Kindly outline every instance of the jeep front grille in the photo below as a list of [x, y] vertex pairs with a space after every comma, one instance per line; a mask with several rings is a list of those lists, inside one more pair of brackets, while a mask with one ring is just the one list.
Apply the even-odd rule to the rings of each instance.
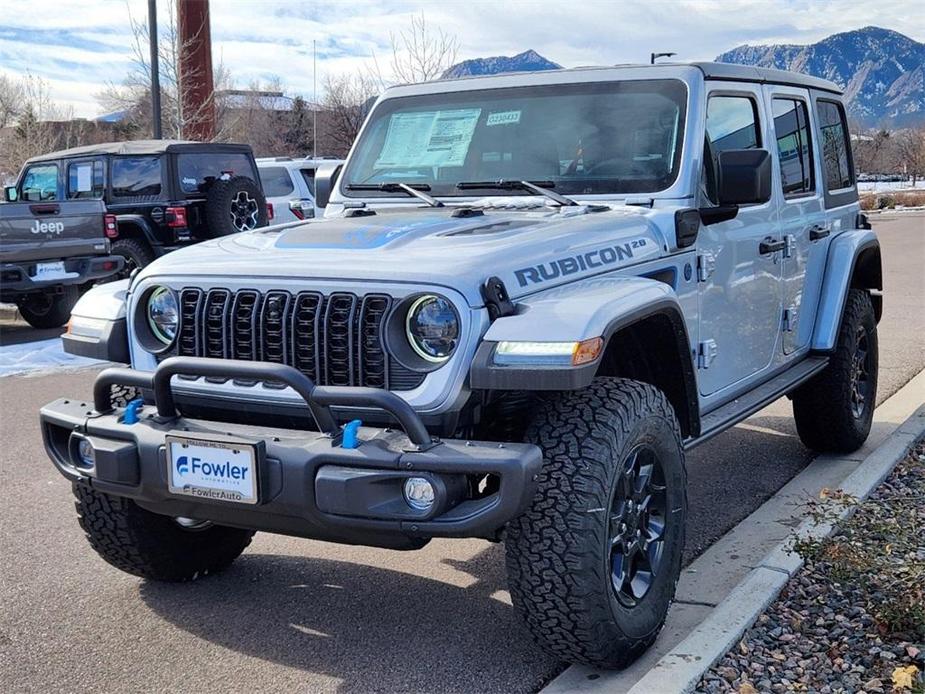
[[[393, 301], [390, 296], [379, 294], [358, 295], [342, 292], [326, 295], [310, 291], [295, 293], [279, 290], [270, 291], [214, 289], [206, 291], [188, 287], [179, 293], [180, 324], [176, 350], [178, 355], [265, 361], [287, 364], [301, 371], [321, 385], [362, 386], [395, 390], [410, 390], [422, 384], [424, 375], [405, 368], [389, 355], [384, 345], [385, 322]], [[255, 385], [250, 382], [237, 382], [241, 385]]]

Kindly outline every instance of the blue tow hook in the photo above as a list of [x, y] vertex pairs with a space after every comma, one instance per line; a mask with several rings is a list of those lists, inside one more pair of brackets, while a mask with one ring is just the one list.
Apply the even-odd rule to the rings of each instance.
[[363, 422], [357, 419], [351, 421], [344, 426], [341, 447], [347, 449], [354, 449], [359, 447], [360, 442], [358, 438], [358, 431]]
[[138, 423], [139, 419], [139, 412], [143, 406], [143, 398], [138, 398], [129, 402], [126, 407], [123, 416], [122, 423], [130, 425]]

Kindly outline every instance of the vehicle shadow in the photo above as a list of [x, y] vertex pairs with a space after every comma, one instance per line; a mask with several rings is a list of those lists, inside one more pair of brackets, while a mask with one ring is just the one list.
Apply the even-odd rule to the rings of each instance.
[[503, 548], [494, 544], [466, 562], [452, 561], [452, 567], [471, 574], [477, 581], [464, 588], [428, 578], [360, 564], [316, 558], [245, 553], [225, 573], [182, 586], [142, 582], [139, 595], [149, 608], [176, 626], [203, 639], [250, 656], [339, 679], [341, 691], [445, 691], [449, 683], [463, 683], [466, 691], [535, 691], [541, 682], [504, 681], [519, 672], [556, 672], [561, 666], [536, 648], [510, 605], [491, 595], [504, 588]]
[[17, 318], [15, 321], [5, 320], [0, 324], [0, 346], [7, 346], [50, 339], [59, 337], [65, 330], [63, 327], [47, 329], [37, 329], [30, 326], [22, 320]]

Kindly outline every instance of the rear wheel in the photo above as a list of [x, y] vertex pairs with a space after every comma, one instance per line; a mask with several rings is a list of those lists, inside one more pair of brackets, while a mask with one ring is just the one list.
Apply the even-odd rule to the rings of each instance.
[[208, 237], [222, 236], [266, 226], [268, 222], [266, 199], [260, 186], [247, 176], [233, 176], [227, 179], [221, 179], [214, 182], [208, 192], [205, 207], [205, 215]]
[[807, 447], [820, 452], [849, 453], [861, 447], [869, 435], [875, 406], [878, 377], [878, 340], [875, 314], [869, 293], [859, 289], [851, 289], [847, 296], [836, 348], [824, 370], [793, 393], [793, 409], [797, 430], [802, 441]]
[[111, 244], [111, 253], [122, 257], [126, 260], [123, 268], [120, 272], [102, 280], [108, 282], [129, 278], [134, 270], [144, 267], [152, 262], [155, 258], [154, 252], [146, 242], [135, 238], [119, 238]]
[[79, 482], [73, 485], [79, 521], [93, 549], [107, 562], [121, 570], [147, 579], [172, 582], [190, 581], [207, 574], [216, 573], [228, 567], [250, 543], [255, 531], [220, 526], [184, 518], [172, 518], [147, 511], [129, 499], [113, 496], [94, 490], [87, 483]]
[[665, 620], [679, 577], [687, 509], [685, 468], [679, 428], [674, 412], [664, 395], [651, 385], [622, 379], [601, 378], [584, 391], [566, 394], [544, 404], [526, 436], [544, 450], [544, 464], [531, 508], [509, 525], [506, 541], [508, 581], [513, 603], [539, 644], [557, 658], [608, 668], [627, 666], [654, 641]]
[[60, 327], [68, 322], [72, 310], [80, 294], [78, 286], [72, 285], [62, 287], [60, 293], [45, 292], [30, 294], [17, 305], [23, 318], [34, 328], [45, 329]]

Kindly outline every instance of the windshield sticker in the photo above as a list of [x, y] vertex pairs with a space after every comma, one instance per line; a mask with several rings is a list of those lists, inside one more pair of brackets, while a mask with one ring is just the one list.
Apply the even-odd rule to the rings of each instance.
[[520, 122], [521, 113], [520, 109], [515, 111], [507, 111], [491, 113], [488, 116], [486, 122], [486, 126], [492, 126], [516, 124]]
[[438, 167], [463, 166], [482, 109], [457, 109], [444, 111], [397, 113], [391, 115], [384, 145], [375, 164], [375, 168], [392, 168], [425, 166]]

